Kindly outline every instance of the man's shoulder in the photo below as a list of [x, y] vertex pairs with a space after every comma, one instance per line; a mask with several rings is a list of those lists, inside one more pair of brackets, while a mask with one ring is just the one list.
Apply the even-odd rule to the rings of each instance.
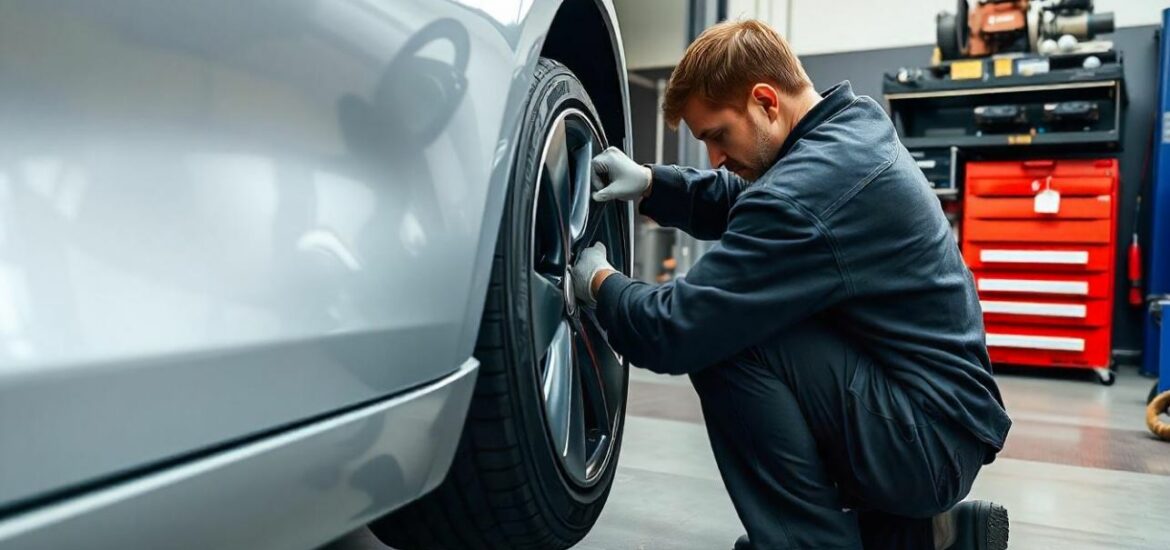
[[872, 99], [863, 96], [856, 99], [852, 104], [802, 137], [789, 152], [767, 171], [753, 187], [758, 192], [768, 191], [789, 197], [819, 218], [830, 217], [845, 201], [897, 161], [901, 147], [891, 122]]
[[834, 169], [838, 171], [852, 171], [856, 169], [864, 169], [876, 164], [888, 163], [897, 156], [898, 138], [892, 122], [879, 105], [867, 96], [859, 96], [852, 101], [849, 106], [839, 111], [802, 137], [783, 158], [779, 159], [773, 168], [778, 172], [788, 175], [822, 175], [814, 169]]

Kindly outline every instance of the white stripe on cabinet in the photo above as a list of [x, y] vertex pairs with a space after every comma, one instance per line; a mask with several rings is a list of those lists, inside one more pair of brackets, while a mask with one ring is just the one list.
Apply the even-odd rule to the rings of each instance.
[[1071, 318], [1085, 318], [1087, 314], [1087, 307], [1082, 304], [1059, 304], [1032, 302], [993, 301], [980, 300], [984, 313], [991, 313]]
[[1010, 279], [977, 278], [977, 290], [992, 292], [1014, 292], [1071, 295], [1089, 295], [1089, 283], [1085, 281], [1050, 281], [1044, 280]]
[[980, 260], [985, 263], [1019, 263], [1073, 265], [1088, 265], [1089, 251], [1063, 251], [1041, 250], [1005, 250], [985, 249], [980, 251]]
[[1001, 347], [1046, 350], [1083, 352], [1085, 348], [1085, 340], [1081, 338], [1025, 335], [987, 333], [986, 342], [989, 347]]

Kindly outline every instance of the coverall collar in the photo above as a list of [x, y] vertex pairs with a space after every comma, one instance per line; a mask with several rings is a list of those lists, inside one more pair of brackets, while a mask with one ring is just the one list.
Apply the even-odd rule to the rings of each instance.
[[812, 108], [797, 124], [782, 145], [773, 164], [780, 161], [791, 149], [797, 141], [828, 119], [848, 106], [856, 97], [852, 90], [850, 82], [846, 80], [820, 93], [823, 99]]

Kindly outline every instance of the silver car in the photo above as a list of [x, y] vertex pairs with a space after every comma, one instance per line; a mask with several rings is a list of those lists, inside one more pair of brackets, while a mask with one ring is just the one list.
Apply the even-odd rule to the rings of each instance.
[[395, 548], [564, 548], [581, 539], [595, 522], [611, 486], [621, 440], [628, 370], [589, 311], [574, 303], [567, 269], [577, 250], [605, 241], [612, 265], [631, 271], [632, 208], [590, 201], [589, 159], [608, 145], [631, 148], [624, 60], [613, 8], [608, 0], [200, 0], [5, 0], [0, 3], [0, 549], [312, 548], [368, 523], [379, 538]]

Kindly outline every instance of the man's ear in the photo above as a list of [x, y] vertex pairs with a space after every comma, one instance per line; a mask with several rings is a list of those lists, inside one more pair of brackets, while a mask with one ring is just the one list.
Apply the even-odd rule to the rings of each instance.
[[753, 101], [764, 109], [769, 119], [774, 121], [779, 115], [779, 95], [776, 89], [771, 85], [764, 83], [757, 83], [751, 90], [751, 96]]

